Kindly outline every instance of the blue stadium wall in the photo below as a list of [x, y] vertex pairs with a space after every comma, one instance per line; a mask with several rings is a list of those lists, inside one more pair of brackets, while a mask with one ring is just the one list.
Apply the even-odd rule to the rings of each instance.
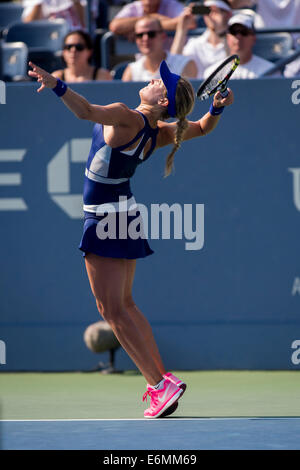
[[[234, 81], [235, 104], [224, 112], [217, 129], [208, 136], [185, 143], [176, 155], [174, 175], [164, 180], [163, 171], [167, 148], [160, 150], [138, 169], [131, 185], [137, 201], [146, 205], [166, 203], [170, 206], [175, 203], [192, 205], [195, 223], [196, 205], [204, 204], [204, 218], [198, 228], [204, 237], [203, 248], [196, 250], [186, 250], [186, 239], [149, 240], [155, 254], [138, 262], [133, 297], [151, 323], [167, 369], [300, 369], [300, 132], [299, 82], [282, 79], [267, 80]], [[0, 105], [0, 236], [1, 243], [0, 308], [1, 371], [24, 370], [87, 370], [108, 359], [107, 353], [98, 356], [86, 349], [82, 334], [88, 325], [100, 319], [90, 290], [82, 256], [78, 248], [82, 230], [82, 192], [84, 164], [88, 154], [93, 123], [78, 120], [49, 89], [38, 95], [36, 83], [7, 84], [6, 103]], [[140, 84], [111, 83], [78, 84], [72, 88], [94, 103], [106, 104], [122, 100], [130, 107], [137, 107]], [[134, 368], [133, 364], [123, 350], [116, 353], [116, 366], [121, 369]], [[210, 104], [197, 102], [192, 116], [195, 120], [205, 113]]]

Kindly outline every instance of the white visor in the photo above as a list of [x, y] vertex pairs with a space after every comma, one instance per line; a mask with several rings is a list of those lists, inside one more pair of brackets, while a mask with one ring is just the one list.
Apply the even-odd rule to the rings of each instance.
[[247, 14], [242, 13], [238, 13], [231, 17], [228, 22], [228, 27], [229, 27], [235, 24], [239, 24], [244, 26], [249, 29], [252, 30], [254, 29], [254, 25], [253, 16], [251, 16]]
[[223, 1], [221, 0], [205, 0], [204, 3], [204, 5], [208, 7], [213, 6], [215, 6], [219, 8], [227, 11], [230, 12], [232, 11], [229, 5]]

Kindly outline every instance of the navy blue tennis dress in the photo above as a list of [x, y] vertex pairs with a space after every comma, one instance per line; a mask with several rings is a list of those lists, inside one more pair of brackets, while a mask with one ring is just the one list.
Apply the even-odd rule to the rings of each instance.
[[[154, 129], [150, 126], [146, 116], [137, 110], [144, 120], [144, 126], [132, 140], [126, 144], [115, 148], [108, 146], [104, 140], [102, 124], [95, 124], [93, 131], [92, 143], [86, 167], [83, 197], [84, 207], [84, 226], [83, 235], [79, 247], [85, 254], [90, 252], [105, 257], [133, 259], [142, 258], [153, 253], [146, 238], [141, 237], [134, 239], [129, 236], [120, 235], [119, 229], [120, 223], [119, 216], [121, 212], [126, 212], [127, 227], [138, 216], [139, 212], [132, 213], [131, 208], [138, 208], [130, 188], [130, 179], [135, 172], [137, 166], [149, 158], [155, 148], [158, 128]], [[106, 221], [109, 212], [115, 213], [116, 226], [115, 234], [106, 238], [99, 237], [99, 223]], [[149, 150], [143, 158], [143, 151], [150, 138], [151, 144]], [[136, 148], [125, 152], [125, 149], [141, 139]]]

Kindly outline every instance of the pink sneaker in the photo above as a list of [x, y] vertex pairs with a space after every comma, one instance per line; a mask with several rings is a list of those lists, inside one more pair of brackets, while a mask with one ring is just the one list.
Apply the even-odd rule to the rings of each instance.
[[160, 390], [156, 390], [147, 383], [147, 392], [143, 396], [143, 401], [146, 400], [149, 394], [151, 400], [149, 408], [145, 410], [144, 415], [145, 418], [157, 418], [164, 414], [165, 414], [166, 410], [172, 406], [179, 398], [182, 395], [183, 391], [169, 380], [165, 380], [163, 386]]
[[186, 385], [186, 384], [177, 377], [171, 373], [169, 372], [167, 372], [163, 377], [167, 379], [176, 385], [183, 390], [183, 394], [185, 391], [187, 386]]

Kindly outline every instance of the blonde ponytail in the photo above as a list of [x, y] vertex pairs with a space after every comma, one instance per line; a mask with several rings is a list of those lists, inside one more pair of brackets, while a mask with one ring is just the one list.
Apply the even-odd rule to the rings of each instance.
[[176, 126], [176, 131], [173, 148], [167, 157], [166, 162], [165, 168], [165, 172], [164, 176], [166, 177], [170, 175], [173, 169], [174, 165], [173, 165], [175, 153], [180, 147], [183, 139], [184, 133], [188, 126], [188, 122], [186, 118], [184, 116], [184, 118], [177, 121]]
[[194, 91], [192, 86], [189, 81], [182, 78], [180, 78], [177, 85], [176, 94], [176, 116], [178, 120], [176, 124], [176, 131], [174, 141], [174, 145], [166, 160], [165, 171], [164, 177], [169, 176], [172, 172], [175, 153], [179, 148], [183, 140], [184, 134], [188, 126], [188, 121], [185, 117], [192, 111], [194, 104]]

